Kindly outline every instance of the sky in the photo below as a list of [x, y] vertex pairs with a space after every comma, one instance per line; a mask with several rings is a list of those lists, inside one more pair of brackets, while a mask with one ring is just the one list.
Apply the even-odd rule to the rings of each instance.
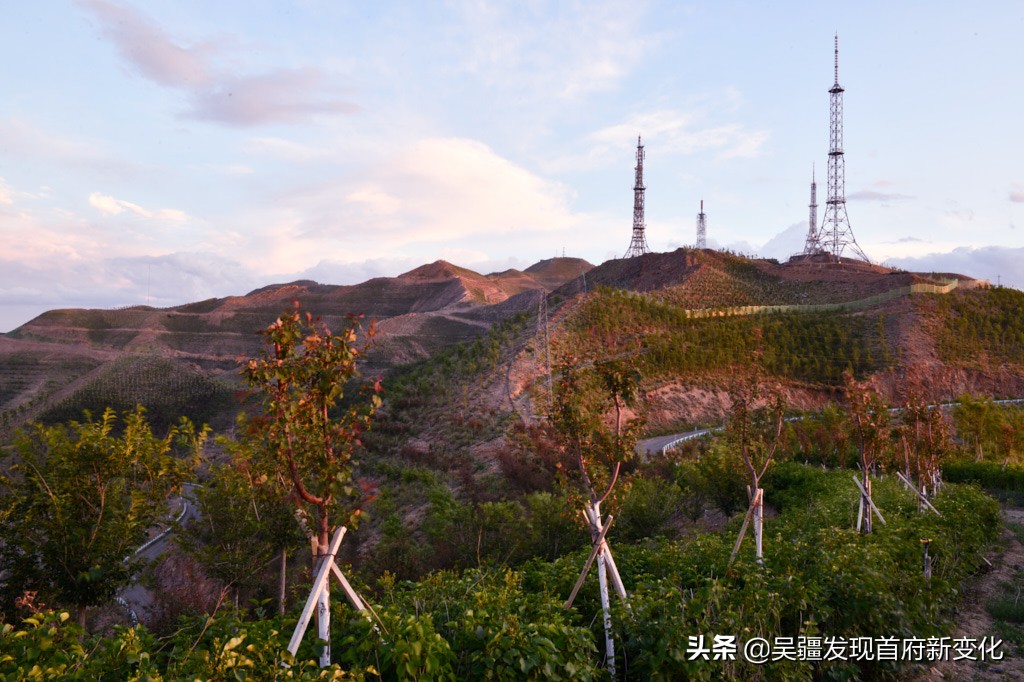
[[709, 245], [781, 259], [803, 248], [812, 171], [818, 179], [819, 221], [824, 213], [835, 34], [839, 40], [839, 81], [844, 90], [845, 190], [851, 229], [872, 261], [918, 271], [953, 271], [1024, 289], [1024, 136], [1019, 132], [1024, 95], [1019, 36], [1024, 32], [1024, 3], [928, 1], [835, 3], [704, 1], [433, 0], [421, 2], [322, 0], [41, 0], [5, 4], [0, 34], [0, 331], [9, 331], [47, 309], [74, 307], [170, 306], [299, 279], [342, 285], [396, 274], [441, 258], [486, 274], [564, 254], [597, 263], [624, 255], [631, 239], [636, 136], [645, 141], [646, 235], [651, 250], [666, 251], [693, 244], [700, 201], [704, 200]]

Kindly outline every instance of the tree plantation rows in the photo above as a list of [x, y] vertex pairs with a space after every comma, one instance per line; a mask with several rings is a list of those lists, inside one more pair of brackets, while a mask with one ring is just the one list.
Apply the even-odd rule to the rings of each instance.
[[929, 305], [934, 307], [934, 316], [939, 323], [937, 336], [937, 349], [944, 360], [951, 363], [972, 365], [981, 360], [988, 360], [996, 364], [1006, 363], [1017, 366], [1024, 365], [1024, 292], [1004, 287], [996, 287], [991, 289], [971, 292], [963, 296], [952, 297], [944, 296], [929, 297]]
[[573, 322], [573, 344], [580, 344], [596, 353], [602, 348], [616, 347], [637, 352], [642, 371], [648, 378], [716, 372], [735, 367], [751, 367], [756, 360], [764, 370], [773, 375], [794, 378], [818, 384], [835, 385], [840, 383], [843, 371], [852, 370], [858, 378], [888, 366], [894, 358], [885, 337], [885, 320], [883, 315], [846, 315], [819, 313], [783, 313], [716, 318], [689, 318], [683, 308], [646, 296], [614, 290], [601, 290], [589, 298]]
[[49, 407], [40, 418], [43, 422], [54, 423], [80, 419], [84, 409], [98, 416], [108, 407], [120, 412], [132, 410], [138, 404], [145, 405], [150, 422], [161, 429], [166, 429], [184, 415], [197, 422], [211, 421], [220, 413], [234, 404], [234, 390], [228, 383], [211, 379], [184, 364], [168, 359], [149, 356], [127, 356], [113, 361], [96, 377], [58, 403]]
[[[330, 329], [295, 305], [263, 332], [264, 349], [241, 367], [257, 408], [220, 433], [169, 417], [155, 387], [179, 381], [192, 401], [207, 399], [156, 365], [135, 366], [128, 381], [154, 387], [146, 408], [122, 405], [112, 399], [150, 388], [98, 385], [116, 408], [24, 428], [6, 448], [0, 477], [0, 679], [899, 680], [913, 672], [911, 663], [879, 660], [779, 660], [764, 665], [692, 656], [694, 638], [948, 637], [966, 585], [982, 567], [1000, 527], [999, 504], [981, 486], [1007, 499], [1024, 487], [1024, 410], [968, 395], [946, 410], [913, 399], [891, 406], [859, 379], [892, 362], [882, 317], [796, 314], [688, 320], [682, 308], [648, 297], [601, 290], [570, 311], [554, 335], [549, 397], [531, 418], [520, 418], [490, 397], [495, 386], [507, 387], [510, 361], [525, 354], [544, 363], [531, 314], [494, 325], [487, 334], [387, 376], [360, 376], [374, 330], [355, 317]], [[703, 372], [730, 374], [733, 405], [722, 429], [660, 455], [641, 457], [635, 444], [643, 431], [643, 384], [659, 377]], [[788, 376], [829, 387], [837, 398], [827, 409], [795, 414], [768, 388], [770, 376]], [[143, 566], [135, 552], [188, 496], [196, 511], [153, 565]], [[126, 585], [141, 580], [153, 596], [134, 627], [112, 600]], [[1008, 618], [1002, 651], [1020, 656], [1024, 630]]]

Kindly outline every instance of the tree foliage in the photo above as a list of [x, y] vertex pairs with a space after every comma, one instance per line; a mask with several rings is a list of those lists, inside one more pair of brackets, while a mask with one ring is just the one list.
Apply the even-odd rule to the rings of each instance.
[[[360, 512], [352, 507], [361, 495], [353, 480], [354, 454], [360, 443], [360, 434], [369, 427], [371, 418], [380, 403], [378, 381], [369, 400], [339, 406], [349, 382], [359, 376], [357, 362], [364, 352], [356, 343], [360, 325], [357, 317], [350, 316], [346, 327], [337, 335], [308, 313], [302, 314], [296, 301], [295, 308], [284, 313], [263, 332], [266, 346], [260, 356], [249, 360], [243, 371], [244, 378], [258, 393], [264, 406], [264, 417], [253, 422], [253, 436], [261, 439], [272, 449], [274, 473], [286, 472], [298, 501], [315, 509], [316, 531], [323, 546], [329, 542], [329, 517], [332, 510], [345, 510], [350, 513], [345, 523], [354, 524]], [[373, 336], [372, 325], [366, 336]]]
[[[610, 493], [618, 477], [622, 464], [633, 457], [640, 423], [637, 419], [624, 421], [624, 408], [634, 406], [639, 395], [640, 374], [629, 362], [621, 360], [611, 360], [597, 363], [589, 370], [582, 369], [578, 358], [568, 357], [560, 363], [559, 376], [551, 421], [564, 448], [578, 464], [583, 488], [591, 504], [603, 501]], [[614, 411], [612, 426], [607, 425], [607, 411]]]
[[[232, 458], [227, 462], [211, 465], [208, 478], [203, 486], [194, 491], [195, 500], [200, 512], [198, 517], [178, 532], [177, 540], [204, 568], [212, 577], [241, 591], [251, 594], [262, 584], [262, 575], [268, 563], [282, 552], [308, 543], [308, 534], [296, 520], [296, 505], [290, 493], [290, 481], [280, 475], [273, 477], [264, 472], [257, 459], [267, 457], [266, 453], [252, 450], [256, 443], [241, 443], [221, 437], [219, 441]], [[239, 426], [244, 432], [248, 422], [241, 418]]]
[[15, 447], [18, 457], [9, 474], [0, 479], [0, 563], [5, 611], [11, 613], [12, 600], [26, 591], [35, 591], [44, 603], [77, 607], [83, 620], [85, 608], [109, 601], [118, 589], [129, 581], [139, 564], [132, 557], [134, 550], [145, 541], [148, 531], [167, 517], [169, 497], [179, 492], [196, 465], [207, 432], [184, 419], [162, 439], [153, 434], [141, 407], [118, 418], [109, 408], [100, 419], [53, 426], [36, 424], [16, 437]]

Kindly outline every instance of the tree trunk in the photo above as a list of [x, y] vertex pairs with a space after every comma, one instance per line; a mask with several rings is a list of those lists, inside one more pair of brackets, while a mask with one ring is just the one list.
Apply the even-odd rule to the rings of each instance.
[[83, 632], [87, 632], [87, 608], [89, 607], [83, 605], [79, 607], [77, 614], [77, 621]]

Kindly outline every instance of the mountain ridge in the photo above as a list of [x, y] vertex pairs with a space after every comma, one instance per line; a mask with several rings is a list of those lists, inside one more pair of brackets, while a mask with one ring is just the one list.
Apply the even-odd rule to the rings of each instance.
[[[432, 357], [440, 351], [483, 338], [497, 324], [519, 319], [521, 344], [505, 373], [504, 385], [484, 401], [496, 410], [511, 409], [519, 395], [536, 384], [541, 370], [536, 353], [523, 355], [523, 349], [538, 348], [542, 311], [546, 309], [553, 339], [559, 344], [560, 328], [581, 304], [604, 290], [621, 290], [637, 296], [636, 305], [665, 311], [673, 319], [695, 309], [713, 317], [771, 305], [811, 309], [868, 301], [860, 315], [869, 315], [897, 345], [911, 342], [926, 350], [907, 354], [925, 364], [896, 368], [920, 378], [924, 367], [935, 366], [945, 375], [951, 371], [934, 358], [932, 332], [923, 327], [919, 311], [903, 294], [915, 283], [958, 292], [988, 284], [962, 275], [905, 272], [854, 261], [827, 263], [798, 258], [784, 263], [716, 251], [687, 249], [608, 261], [596, 267], [576, 258], [545, 259], [523, 270], [511, 269], [484, 275], [442, 260], [425, 264], [393, 278], [374, 278], [355, 285], [332, 285], [303, 280], [260, 287], [244, 295], [209, 299], [163, 309], [140, 306], [115, 310], [53, 310], [0, 337], [0, 410], [10, 425], [55, 414], [55, 396], [61, 396], [59, 415], [73, 415], [83, 407], [102, 410], [101, 397], [113, 395], [130, 407], [130, 395], [155, 396], [154, 382], [165, 382], [175, 366], [189, 380], [181, 389], [229, 413], [232, 402], [225, 397], [239, 387], [238, 361], [261, 351], [260, 331], [296, 299], [333, 329], [341, 326], [348, 312], [360, 312], [379, 331], [365, 371], [374, 375]], [[597, 338], [634, 334], [634, 343], [648, 343], [611, 317]], [[137, 387], [122, 389], [105, 366], [128, 368]], [[674, 411], [696, 417], [698, 412], [675, 399], [662, 401], [664, 414]], [[580, 349], [592, 343], [586, 335], [566, 342]], [[1010, 390], [1020, 383], [1009, 375], [998, 384]], [[60, 388], [88, 383], [72, 397]], [[984, 377], [965, 386], [996, 384]], [[661, 353], [672, 353], [672, 345], [663, 339]], [[151, 362], [124, 360], [142, 357], [159, 358]], [[817, 396], [828, 395], [826, 390], [810, 389]], [[178, 402], [187, 415], [187, 399]]]

